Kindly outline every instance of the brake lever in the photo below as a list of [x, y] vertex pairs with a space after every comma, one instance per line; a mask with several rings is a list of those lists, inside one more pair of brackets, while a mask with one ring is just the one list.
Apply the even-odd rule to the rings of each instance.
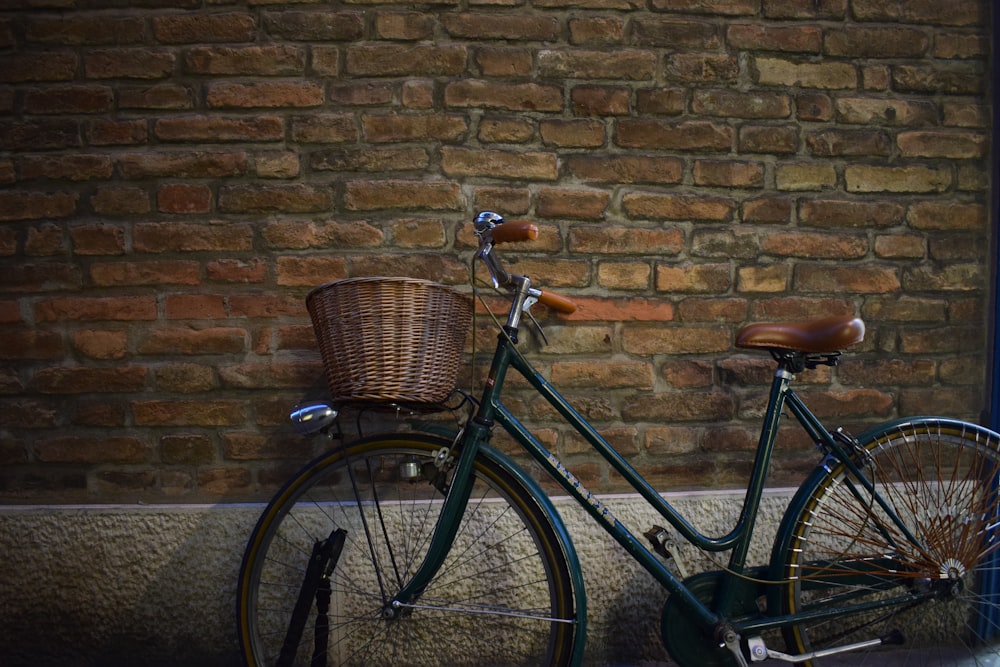
[[531, 306], [538, 302], [538, 297], [530, 292], [522, 307], [522, 311], [532, 323], [535, 329], [540, 336], [545, 346], [549, 344], [548, 340], [541, 325], [530, 311]]

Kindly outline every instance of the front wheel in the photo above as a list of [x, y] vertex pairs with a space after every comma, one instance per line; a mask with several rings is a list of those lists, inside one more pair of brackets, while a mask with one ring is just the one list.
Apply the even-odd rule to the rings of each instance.
[[922, 419], [899, 423], [863, 437], [855, 457], [863, 475], [875, 485], [873, 493], [840, 463], [814, 478], [812, 486], [793, 507], [797, 512], [775, 557], [784, 557], [783, 612], [792, 614], [865, 607], [865, 611], [799, 623], [785, 632], [789, 652], [800, 654], [882, 637], [902, 638], [903, 644], [875, 648], [881, 655], [851, 652], [813, 663], [826, 665], [899, 664], [908, 659], [915, 664], [979, 665], [1000, 663], [1000, 587], [994, 573], [1000, 545], [997, 476], [1000, 471], [1000, 436], [974, 425], [945, 420]]
[[575, 627], [574, 598], [569, 570], [559, 541], [543, 511], [527, 489], [493, 459], [480, 453], [474, 464], [474, 487], [453, 546], [435, 577], [410, 606], [394, 606], [391, 601], [424, 560], [449, 481], [448, 441], [410, 434], [372, 438], [347, 445], [312, 462], [277, 494], [261, 517], [246, 549], [238, 583], [239, 634], [246, 663], [252, 667], [283, 665], [341, 666], [452, 665], [570, 665]]

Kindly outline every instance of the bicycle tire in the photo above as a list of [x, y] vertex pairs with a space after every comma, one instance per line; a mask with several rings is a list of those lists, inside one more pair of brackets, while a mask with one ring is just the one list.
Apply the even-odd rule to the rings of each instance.
[[856, 458], [862, 470], [920, 543], [920, 549], [907, 541], [905, 534], [854, 480], [842, 462], [815, 476], [779, 550], [784, 556], [783, 612], [789, 614], [812, 611], [839, 604], [851, 604], [910, 594], [924, 599], [883, 609], [795, 625], [784, 632], [788, 652], [800, 654], [882, 637], [892, 637], [898, 645], [885, 645], [862, 652], [853, 651], [811, 662], [817, 665], [901, 664], [909, 660], [921, 665], [949, 665], [996, 664], [1000, 659], [1000, 612], [995, 584], [987, 582], [998, 554], [1000, 516], [997, 475], [1000, 470], [1000, 436], [978, 426], [949, 420], [925, 418], [898, 422], [861, 437]]
[[539, 665], [569, 665], [572, 658], [575, 623], [572, 581], [562, 546], [544, 511], [525, 487], [507, 469], [480, 451], [473, 465], [475, 484], [454, 544], [442, 567], [412, 607], [397, 614], [387, 612], [387, 604], [422, 562], [441, 504], [441, 492], [428, 479], [439, 476], [434, 462], [450, 442], [417, 434], [371, 437], [328, 453], [310, 463], [280, 490], [262, 514], [252, 534], [242, 562], [238, 588], [239, 631], [244, 658], [250, 667], [276, 666], [315, 545], [346, 528], [342, 553], [329, 578], [332, 600], [329, 612], [325, 660], [313, 662], [316, 625], [324, 626], [316, 605], [307, 593], [308, 613], [301, 626], [291, 665]]

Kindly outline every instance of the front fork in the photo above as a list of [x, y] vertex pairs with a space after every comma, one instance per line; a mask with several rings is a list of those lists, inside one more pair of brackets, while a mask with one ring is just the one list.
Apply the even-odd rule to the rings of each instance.
[[480, 423], [475, 416], [457, 436], [453, 449], [457, 447], [458, 458], [428, 549], [423, 561], [410, 581], [388, 601], [383, 612], [388, 619], [398, 617], [406, 607], [410, 606], [416, 601], [439, 570], [451, 548], [458, 531], [459, 525], [468, 503], [474, 482], [473, 465], [479, 450], [479, 443], [488, 436], [489, 424]]

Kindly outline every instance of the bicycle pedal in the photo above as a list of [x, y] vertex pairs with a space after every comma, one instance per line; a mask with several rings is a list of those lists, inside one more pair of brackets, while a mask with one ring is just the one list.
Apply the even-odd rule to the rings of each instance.
[[681, 559], [677, 542], [672, 535], [666, 528], [655, 525], [643, 534], [650, 541], [655, 552], [667, 561], [672, 561], [683, 579], [687, 577], [687, 571]]
[[672, 539], [666, 529], [658, 525], [654, 525], [643, 534], [650, 542], [655, 552], [662, 557], [669, 560], [673, 558], [672, 554], [666, 549], [666, 543]]

